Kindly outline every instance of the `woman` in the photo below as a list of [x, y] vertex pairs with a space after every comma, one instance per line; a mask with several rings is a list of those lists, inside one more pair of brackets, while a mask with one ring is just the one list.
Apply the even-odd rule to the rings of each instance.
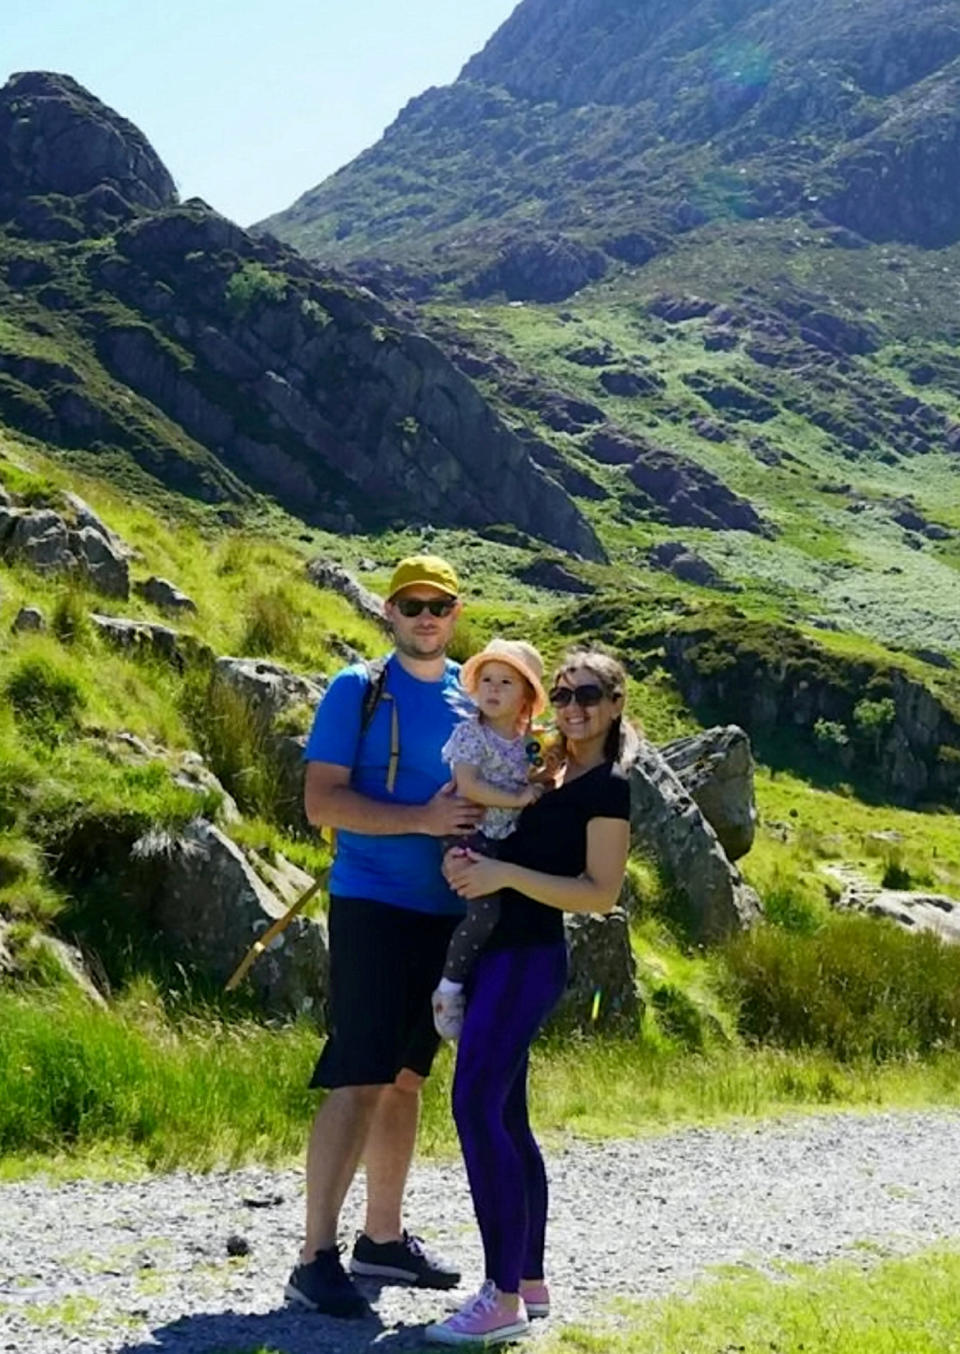
[[543, 1266], [548, 1187], [542, 1158], [528, 1121], [526, 1085], [530, 1044], [563, 992], [568, 971], [562, 912], [607, 913], [617, 904], [629, 848], [629, 786], [620, 768], [628, 759], [637, 737], [622, 718], [626, 674], [620, 664], [603, 652], [579, 648], [568, 653], [556, 673], [551, 696], [565, 753], [554, 790], [524, 811], [498, 860], [453, 849], [446, 858], [445, 872], [454, 889], [467, 900], [500, 891], [504, 897], [500, 919], [472, 974], [454, 1081], [453, 1107], [485, 1253], [486, 1280], [479, 1293], [446, 1321], [427, 1327], [426, 1340], [436, 1344], [501, 1343], [529, 1333], [528, 1316], [547, 1316], [549, 1305]]

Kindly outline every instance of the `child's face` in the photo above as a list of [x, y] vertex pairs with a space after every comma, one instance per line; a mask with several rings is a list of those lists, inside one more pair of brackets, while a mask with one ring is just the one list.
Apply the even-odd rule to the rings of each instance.
[[483, 663], [478, 674], [475, 701], [479, 709], [488, 719], [503, 720], [509, 719], [516, 723], [521, 722], [528, 700], [527, 685], [518, 672], [509, 665], [494, 660]]

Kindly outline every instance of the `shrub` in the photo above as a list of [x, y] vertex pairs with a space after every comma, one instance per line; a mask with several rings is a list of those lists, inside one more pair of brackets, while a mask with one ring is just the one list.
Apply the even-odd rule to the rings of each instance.
[[837, 750], [849, 745], [849, 735], [845, 726], [840, 723], [821, 718], [816, 721], [813, 731], [815, 739], [819, 747], [825, 750]]
[[822, 1048], [844, 1061], [864, 1056], [879, 1061], [896, 1056], [929, 1054], [944, 1047], [960, 1047], [960, 949], [948, 947], [932, 934], [911, 935], [879, 919], [855, 916], [834, 918], [810, 936], [790, 935], [768, 926], [732, 941], [724, 951], [739, 1002], [739, 1025], [744, 1036], [793, 1048]]
[[905, 890], [911, 887], [912, 877], [909, 869], [903, 864], [901, 853], [897, 850], [892, 850], [887, 855], [881, 882], [883, 887], [898, 890]]
[[80, 714], [87, 704], [82, 684], [64, 663], [47, 654], [36, 653], [26, 655], [12, 669], [6, 679], [4, 690], [18, 717], [35, 735], [46, 742], [56, 743], [77, 728]]
[[237, 316], [245, 317], [254, 306], [263, 303], [281, 303], [287, 298], [288, 280], [284, 275], [273, 272], [257, 261], [248, 261], [232, 274], [226, 285], [225, 293], [228, 306]]

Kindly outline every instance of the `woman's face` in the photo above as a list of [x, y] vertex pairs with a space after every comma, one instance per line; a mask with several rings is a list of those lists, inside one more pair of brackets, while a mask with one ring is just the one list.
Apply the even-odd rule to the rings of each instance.
[[584, 705], [574, 700], [563, 706], [553, 702], [557, 726], [568, 742], [584, 741], [604, 738], [613, 722], [621, 712], [623, 703], [622, 696], [615, 700], [610, 697], [603, 682], [589, 667], [581, 666], [566, 671], [558, 678], [554, 689], [569, 689], [575, 691], [581, 688], [586, 688], [585, 696], [595, 695], [598, 688], [602, 695], [598, 702]]

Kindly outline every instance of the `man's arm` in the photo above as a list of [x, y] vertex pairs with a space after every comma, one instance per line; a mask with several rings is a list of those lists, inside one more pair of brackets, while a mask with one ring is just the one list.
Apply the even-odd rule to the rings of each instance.
[[305, 809], [308, 820], [315, 828], [326, 827], [374, 836], [388, 836], [415, 833], [438, 837], [470, 833], [476, 826], [484, 810], [455, 794], [452, 784], [442, 789], [424, 805], [398, 804], [374, 800], [357, 792], [350, 787], [351, 769], [331, 763], [311, 761], [307, 763], [305, 783]]

